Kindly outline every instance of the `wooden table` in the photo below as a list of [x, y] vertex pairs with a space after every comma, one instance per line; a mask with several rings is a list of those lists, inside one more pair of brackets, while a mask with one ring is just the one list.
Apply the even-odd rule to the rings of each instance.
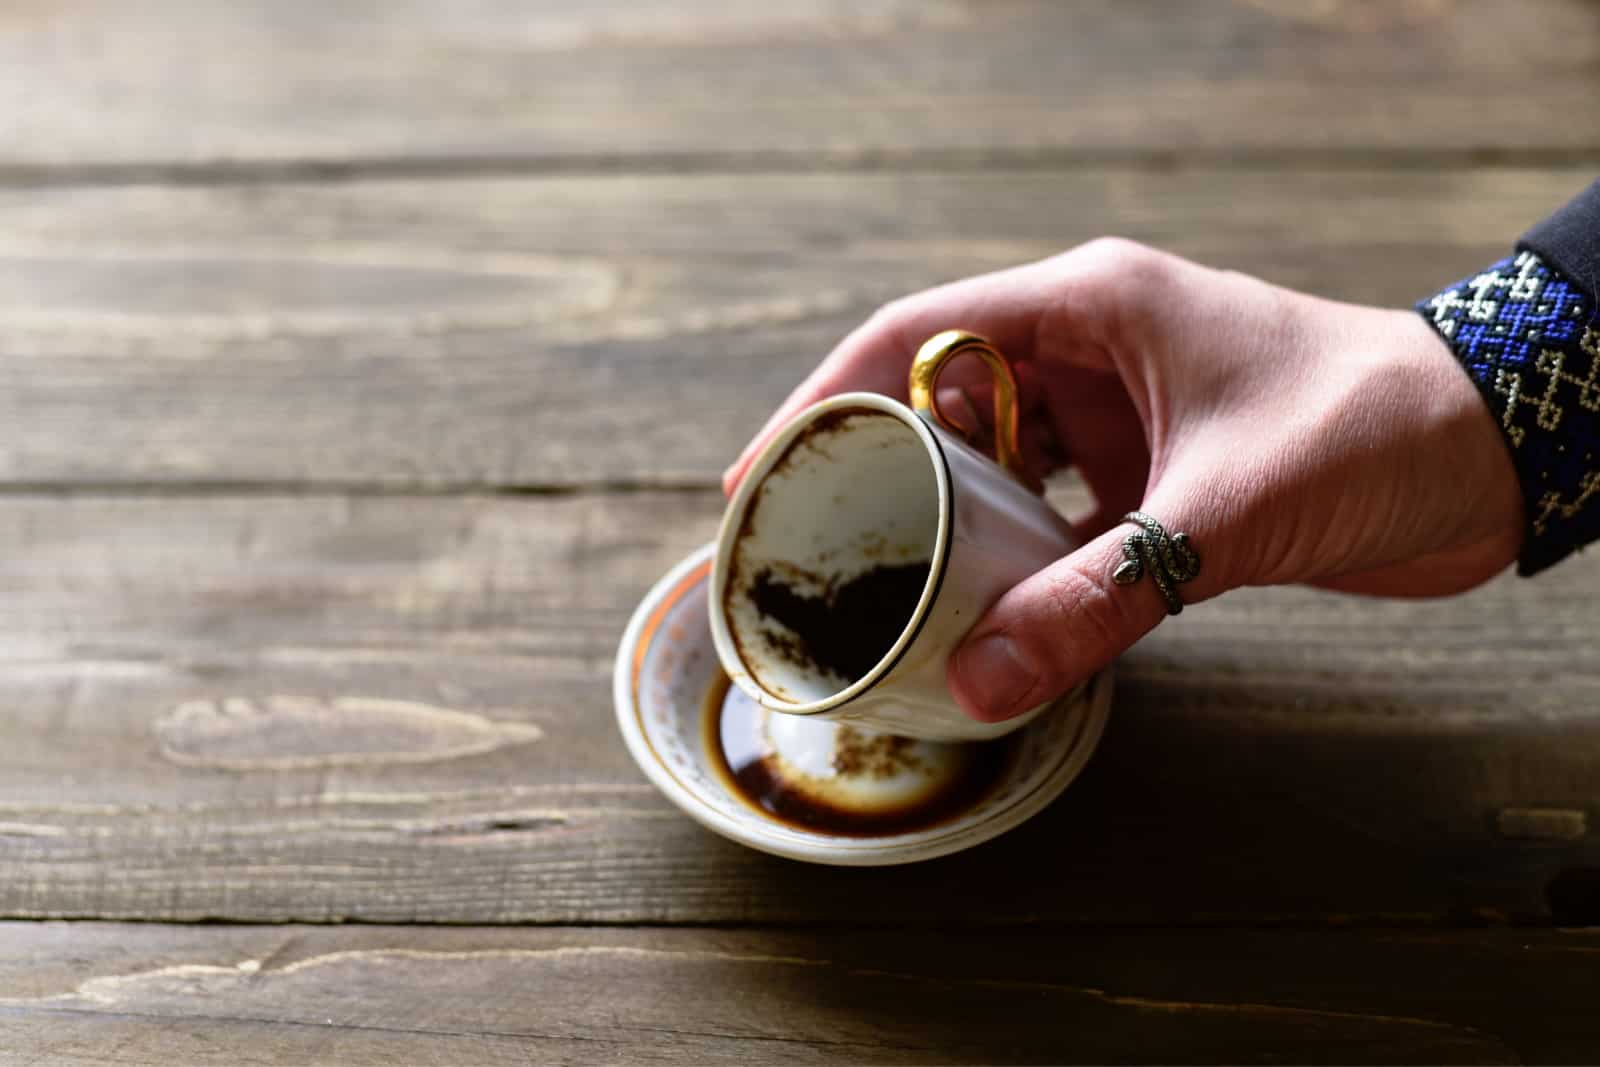
[[1222, 2], [791, 0], [787, 3], [20, 0], [0, 9], [0, 849], [0, 1045], [9, 1063], [895, 1063], [1215, 1060], [1582, 1061], [1600, 1056], [1600, 936], [1573, 927], [1600, 921], [1600, 668], [1593, 559], [1440, 603], [1384, 603], [1288, 589], [1240, 592], [1167, 623], [1123, 660], [1111, 726], [1087, 773], [1049, 812], [992, 845], [922, 866], [878, 871], [818, 869], [757, 855], [702, 832], [645, 784], [614, 731], [607, 675], [624, 618], [654, 578], [713, 533], [719, 471], [785, 392], [851, 326], [890, 296], [1117, 233], [1327, 295], [1401, 305], [1486, 263], [1600, 170], [1600, 8], [1590, 1]]

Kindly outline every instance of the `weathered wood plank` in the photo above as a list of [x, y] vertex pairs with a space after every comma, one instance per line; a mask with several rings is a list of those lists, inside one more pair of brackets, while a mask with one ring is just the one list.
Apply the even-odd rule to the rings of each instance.
[[779, 5], [616, 0], [581, 4], [487, 0], [454, 4], [281, 1], [270, 5], [74, 0], [7, 5], [0, 31], [0, 163], [42, 168], [88, 165], [421, 159], [596, 161], [768, 154], [800, 162], [936, 150], [1176, 153], [1345, 149], [1499, 151], [1600, 148], [1600, 127], [1584, 120], [1600, 87], [1600, 13], [1582, 0], [1506, 5], [1487, 0], [1376, 5], [1344, 0], [1310, 6], [1275, 0], [969, 4], [815, 0]]
[[23, 916], [493, 922], [861, 921], [1001, 924], [1038, 918], [1084, 922], [1375, 921], [1547, 917], [1546, 888], [1567, 870], [1561, 917], [1598, 921], [1595, 767], [1600, 754], [1600, 668], [1589, 649], [1600, 570], [1581, 560], [1534, 581], [1503, 580], [1450, 603], [1381, 603], [1295, 590], [1246, 591], [1170, 621], [1125, 660], [1108, 735], [1083, 778], [1045, 815], [991, 846], [922, 867], [882, 871], [823, 870], [760, 856], [708, 835], [657, 797], [632, 766], [614, 730], [607, 677], [627, 612], [654, 577], [713, 532], [720, 498], [700, 492], [551, 497], [7, 497], [0, 504], [0, 914]]
[[0, 927], [0, 1048], [53, 1063], [230, 1064], [239, 1062], [442, 1063], [1048, 1063], [1083, 1062], [1586, 1063], [1600, 1043], [1593, 964], [1600, 937], [1592, 933], [1497, 930], [1416, 932], [1172, 931], [802, 932], [681, 930], [257, 927], [216, 928], [12, 923]]
[[1137, 171], [1116, 169], [1081, 172], [382, 182], [321, 186], [0, 192], [0, 482], [38, 485], [176, 482], [408, 486], [710, 484], [772, 407], [840, 337], [885, 299], [954, 277], [1030, 260], [1109, 231], [1320, 293], [1401, 305], [1503, 253], [1520, 231], [1589, 180], [1574, 170], [1462, 173]]

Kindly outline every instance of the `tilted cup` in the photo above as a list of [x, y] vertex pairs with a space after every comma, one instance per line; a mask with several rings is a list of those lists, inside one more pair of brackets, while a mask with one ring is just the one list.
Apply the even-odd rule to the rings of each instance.
[[[872, 730], [936, 741], [986, 740], [1016, 730], [1038, 715], [1047, 704], [1001, 723], [980, 723], [963, 713], [946, 686], [946, 662], [972, 625], [1010, 587], [1079, 546], [1067, 521], [1023, 483], [1017, 439], [1019, 415], [1015, 377], [1003, 356], [984, 338], [952, 329], [933, 337], [918, 352], [910, 372], [910, 406], [876, 393], [847, 393], [819, 402], [789, 421], [757, 457], [729, 504], [720, 528], [710, 587], [711, 628], [718, 658], [734, 683], [761, 706], [775, 712], [855, 724]], [[757, 607], [756, 585], [776, 574], [821, 596], [874, 567], [925, 562], [930, 566], [921, 594], [892, 647], [860, 678], [851, 682], [796, 653], [796, 635]], [[994, 386], [997, 463], [965, 443], [937, 407], [934, 385], [953, 358], [973, 354], [989, 366]]]

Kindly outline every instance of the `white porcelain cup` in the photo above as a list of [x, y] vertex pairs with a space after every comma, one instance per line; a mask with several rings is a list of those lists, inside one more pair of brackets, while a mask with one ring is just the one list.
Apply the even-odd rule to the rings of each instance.
[[[1037, 717], [1046, 704], [1001, 723], [980, 723], [963, 713], [946, 686], [946, 661], [972, 626], [1007, 589], [1079, 546], [1066, 520], [1018, 479], [1016, 383], [1006, 359], [981, 336], [950, 330], [927, 341], [911, 365], [910, 407], [880, 394], [852, 393], [832, 397], [796, 415], [758, 456], [727, 508], [720, 530], [709, 592], [712, 635], [721, 664], [738, 687], [769, 711], [854, 724], [877, 731], [937, 741], [983, 740], [1010, 733]], [[820, 596], [874, 567], [923, 561], [931, 566], [919, 599], [894, 644], [872, 669], [853, 683], [794, 654], [795, 635], [756, 607], [756, 583], [775, 574]], [[934, 385], [951, 360], [970, 353], [986, 362], [994, 379], [997, 463], [965, 443], [938, 410]]]

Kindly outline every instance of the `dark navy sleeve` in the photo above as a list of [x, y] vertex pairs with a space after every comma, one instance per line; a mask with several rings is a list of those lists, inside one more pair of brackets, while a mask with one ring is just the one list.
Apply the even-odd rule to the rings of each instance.
[[1600, 293], [1600, 179], [1553, 215], [1528, 231], [1521, 240], [1518, 247], [1533, 252], [1592, 298]]
[[1597, 316], [1597, 292], [1600, 288], [1600, 181], [1556, 214], [1528, 232], [1516, 254], [1416, 305], [1452, 349], [1498, 421], [1521, 482], [1528, 528], [1518, 572], [1529, 576], [1557, 562], [1600, 536], [1600, 321]]

